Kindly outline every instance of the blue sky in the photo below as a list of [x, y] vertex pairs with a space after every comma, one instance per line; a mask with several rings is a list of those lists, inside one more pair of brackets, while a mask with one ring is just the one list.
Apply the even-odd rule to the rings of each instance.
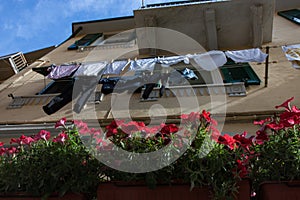
[[[142, 4], [142, 0], [1, 0], [0, 7], [1, 16], [0, 19], [0, 56], [1, 56], [20, 51], [24, 53], [59, 44], [71, 35], [71, 26], [72, 22], [95, 20], [115, 17], [128, 16], [133, 15], [133, 10], [139, 8]], [[144, 0], [145, 4], [158, 3], [162, 2], [179, 1], [177, 0]]]

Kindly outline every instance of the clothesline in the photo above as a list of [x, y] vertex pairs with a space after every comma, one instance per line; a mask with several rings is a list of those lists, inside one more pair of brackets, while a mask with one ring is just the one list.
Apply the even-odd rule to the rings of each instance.
[[153, 71], [157, 63], [161, 65], [161, 66], [166, 68], [179, 63], [182, 62], [186, 64], [194, 63], [200, 67], [205, 70], [210, 71], [214, 70], [224, 65], [227, 61], [227, 57], [237, 62], [261, 62], [265, 60], [268, 54], [262, 53], [260, 49], [256, 48], [255, 49], [251, 49], [236, 51], [227, 51], [225, 52], [217, 50], [214, 50], [199, 54], [190, 54], [177, 56], [161, 57], [141, 59], [127, 60], [120, 60], [109, 62], [105, 61], [101, 61], [92, 63], [79, 63], [66, 64], [55, 66], [54, 65], [50, 67], [50, 71], [46, 78], [54, 79], [58, 79], [70, 76], [76, 77], [77, 76], [96, 76], [110, 74], [120, 74], [127, 66], [129, 71], [145, 70], [149, 71]]
[[260, 47], [261, 49], [272, 48], [282, 48], [280, 47], [285, 46], [296, 45], [300, 43], [300, 42], [298, 43], [289, 44], [275, 45], [267, 45]]
[[[189, 64], [193, 60], [198, 65], [207, 70], [213, 70], [224, 65], [227, 61], [227, 57], [236, 62], [261, 62], [265, 59], [265, 87], [267, 87], [268, 81], [269, 47], [266, 47], [266, 53], [261, 52], [259, 48], [236, 51], [211, 51], [201, 54], [191, 54], [180, 56], [160, 57], [154, 58], [127, 60], [121, 60], [109, 62], [105, 61], [90, 63], [72, 63], [70, 66], [66, 65], [62, 65], [51, 68], [51, 71], [47, 77], [52, 78], [59, 78], [65, 76], [65, 75], [74, 77], [91, 76], [93, 77], [88, 80], [84, 78], [79, 80], [81, 88], [73, 93], [72, 84], [61, 94], [50, 101], [47, 105], [43, 106], [43, 110], [49, 115], [55, 112], [72, 100], [72, 97], [78, 97], [77, 101], [74, 105], [74, 112], [79, 113], [95, 89], [95, 88], [98, 83], [101, 76], [106, 73], [110, 74], [113, 73], [118, 74], [122, 72], [125, 67], [129, 66], [128, 70], [154, 70], [156, 64], [160, 64], [163, 67], [167, 67], [182, 62]], [[145, 91], [150, 88], [149, 92], [152, 90], [155, 84], [147, 84]], [[143, 98], [147, 99], [150, 93], [143, 92]], [[158, 79], [165, 80], [159, 76]], [[154, 75], [150, 77], [156, 78]], [[142, 76], [137, 78], [143, 78]], [[153, 83], [158, 81], [152, 81]], [[125, 83], [120, 85], [126, 85]]]

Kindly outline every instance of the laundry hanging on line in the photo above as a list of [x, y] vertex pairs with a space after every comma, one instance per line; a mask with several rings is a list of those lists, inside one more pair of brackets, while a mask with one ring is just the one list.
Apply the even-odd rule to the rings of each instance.
[[[72, 99], [64, 97], [68, 94], [78, 99], [74, 107], [75, 112], [79, 113], [87, 101], [94, 91], [103, 74], [120, 74], [128, 64], [130, 64], [129, 69], [135, 71], [140, 70], [153, 71], [156, 65], [159, 64], [162, 68], [171, 66], [182, 62], [186, 64], [190, 64], [190, 59], [192, 59], [203, 69], [211, 71], [216, 69], [219, 67], [224, 65], [227, 61], [225, 54], [236, 62], [250, 62], [252, 61], [261, 62], [266, 59], [267, 54], [262, 53], [259, 49], [247, 49], [249, 50], [233, 51], [224, 52], [220, 51], [210, 51], [206, 53], [180, 56], [163, 57], [143, 59], [133, 60], [125, 60], [110, 62], [101, 61], [98, 63], [88, 63], [64, 65], [57, 66], [52, 69], [47, 78], [56, 79], [62, 78], [70, 76], [74, 73], [73, 77], [75, 80], [75, 85], [81, 85], [82, 87], [74, 92], [73, 93], [67, 92], [53, 99], [48, 105], [44, 106], [44, 109], [47, 114], [51, 114], [55, 112], [71, 101]], [[118, 79], [114, 83], [113, 87], [119, 81], [126, 83], [122, 87], [118, 87], [118, 91], [123, 90], [132, 90], [130, 89], [140, 87], [143, 82], [147, 87], [147, 92], [143, 94], [143, 98], [147, 98], [152, 90], [155, 82], [159, 79], [163, 81], [162, 87], [164, 88], [166, 77], [159, 77], [156, 81], [155, 76], [152, 75], [155, 80], [148, 83], [143, 80], [137, 81], [137, 78], [146, 78], [144, 77], [135, 77]], [[185, 74], [191, 75], [191, 71], [187, 70]], [[112, 92], [114, 88], [110, 88], [108, 93]], [[133, 83], [133, 85], [129, 85], [128, 83]], [[196, 79], [196, 76], [192, 77]]]
[[130, 61], [126, 60], [122, 60], [118, 61], [115, 61], [107, 64], [107, 65], [103, 73], [104, 74], [114, 74], [118, 75], [119, 74], [123, 71]]
[[300, 69], [300, 44], [295, 44], [293, 45], [288, 45], [282, 46], [282, 49], [285, 54], [285, 55], [287, 59], [287, 60], [291, 62], [293, 67], [297, 69]]
[[203, 69], [208, 71], [212, 71], [224, 65], [227, 61], [226, 57], [223, 51], [212, 50], [212, 51], [207, 52], [200, 54], [192, 55], [188, 55], [188, 57], [193, 59], [199, 67]]
[[84, 76], [96, 76], [107, 66], [107, 62], [103, 61], [105, 62], [89, 63], [84, 63], [80, 65], [80, 66], [74, 74], [73, 77]]
[[157, 61], [157, 58], [145, 58], [147, 59], [142, 59], [132, 60], [130, 64], [129, 71], [145, 70], [149, 71], [153, 71], [154, 68]]
[[263, 53], [259, 48], [254, 48], [252, 49], [239, 50], [231, 51], [225, 51], [226, 56], [228, 57], [237, 63], [250, 62], [261, 62], [265, 61], [268, 54]]
[[58, 79], [70, 76], [78, 69], [80, 65], [78, 64], [71, 64], [69, 65], [61, 65], [57, 66], [53, 65], [50, 72], [47, 76], [47, 78], [54, 79]]

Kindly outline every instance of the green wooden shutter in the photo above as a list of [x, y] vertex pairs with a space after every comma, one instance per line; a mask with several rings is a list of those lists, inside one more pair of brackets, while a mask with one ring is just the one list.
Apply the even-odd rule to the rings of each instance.
[[235, 63], [231, 61], [229, 61], [224, 65], [220, 68], [220, 69], [223, 75], [224, 81], [226, 83], [244, 82], [249, 85], [259, 85], [261, 81], [255, 72], [252, 68], [248, 63]]
[[84, 36], [84, 37], [79, 40], [75, 41], [75, 43], [69, 46], [68, 49], [69, 50], [77, 50], [79, 46], [87, 46], [91, 44], [97, 39], [103, 35], [102, 33], [97, 33], [95, 34], [88, 34]]

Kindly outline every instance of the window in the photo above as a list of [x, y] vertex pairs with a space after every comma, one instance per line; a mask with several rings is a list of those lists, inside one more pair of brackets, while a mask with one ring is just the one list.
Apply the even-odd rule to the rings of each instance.
[[95, 34], [88, 34], [84, 36], [84, 37], [79, 40], [75, 41], [75, 43], [69, 46], [68, 49], [69, 50], [76, 50], [80, 47], [83, 47], [88, 46], [98, 39], [98, 38], [103, 36], [103, 34], [101, 33], [97, 33]]
[[114, 48], [126, 48], [131, 47], [136, 44], [136, 35], [135, 30], [129, 30], [122, 32], [113, 34], [109, 33], [106, 33], [102, 34], [102, 36], [98, 38], [88, 45], [78, 45], [77, 49], [81, 50], [80, 51], [97, 49]]
[[282, 11], [278, 12], [278, 16], [279, 15], [295, 23], [300, 24], [300, 10], [298, 9], [294, 9], [290, 10]]
[[120, 43], [126, 43], [131, 41], [135, 39], [136, 37], [135, 31], [131, 30], [129, 31], [127, 31], [116, 34], [106, 38], [103, 44], [107, 44]]
[[228, 58], [228, 62], [223, 66], [220, 69], [222, 73], [224, 78], [224, 82], [226, 83], [245, 82], [246, 85], [259, 85], [261, 81], [255, 72], [252, 68], [248, 63], [236, 63], [233, 61], [229, 59]]
[[194, 85], [211, 84], [213, 83], [212, 76], [211, 77], [211, 72], [207, 71], [203, 69], [200, 69], [196, 70], [194, 66], [191, 64], [186, 64], [180, 63], [172, 66], [176, 71], [180, 73], [185, 77], [186, 77], [185, 72], [190, 70], [195, 74], [195, 78], [187, 78], [189, 84]]

